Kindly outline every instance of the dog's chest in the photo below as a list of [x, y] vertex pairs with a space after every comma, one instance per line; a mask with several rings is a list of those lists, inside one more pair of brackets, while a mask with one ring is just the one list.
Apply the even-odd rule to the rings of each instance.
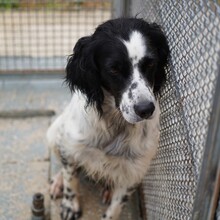
[[120, 118], [116, 118], [114, 122], [109, 116], [106, 121], [106, 117], [100, 118], [95, 112], [91, 111], [90, 113], [86, 112], [86, 116], [82, 116], [73, 117], [73, 115], [66, 115], [66, 119], [63, 122], [62, 130], [59, 131], [62, 133], [62, 138], [66, 144], [64, 145], [71, 145], [68, 147], [74, 151], [75, 148], [80, 148], [96, 152], [98, 151], [102, 153], [106, 156], [124, 157], [128, 159], [134, 159], [142, 154], [143, 150], [146, 146], [146, 140], [149, 132], [146, 121], [138, 124], [139, 125], [134, 125], [124, 124], [120, 122]]
[[120, 185], [123, 184], [135, 184], [143, 178], [150, 161], [156, 150], [158, 145], [159, 131], [159, 116], [149, 122], [145, 121], [134, 125], [121, 125], [119, 119], [114, 121], [108, 117], [108, 121], [104, 118], [99, 118], [96, 112], [92, 109], [88, 109], [84, 112], [84, 104], [80, 105], [80, 101], [77, 106], [70, 105], [58, 121], [57, 126], [58, 131], [57, 136], [57, 144], [62, 152], [67, 156], [70, 163], [75, 162], [80, 166], [82, 166], [89, 175], [99, 179], [106, 179]]
[[[143, 137], [144, 133], [140, 134], [140, 130], [134, 131], [133, 135], [131, 131], [127, 131], [118, 135], [112, 131], [110, 133], [105, 130], [101, 129], [103, 125], [99, 125], [92, 129], [88, 135], [83, 134], [84, 139], [82, 140], [80, 144], [75, 144], [68, 148], [65, 148], [67, 154], [70, 160], [72, 159], [81, 167], [85, 170], [88, 175], [97, 180], [104, 180], [112, 183], [115, 185], [126, 185], [131, 186], [138, 183], [143, 177], [146, 172], [147, 167], [150, 160], [152, 156], [155, 152], [157, 147], [156, 139], [153, 141], [147, 139]], [[77, 142], [73, 138], [70, 142]]]

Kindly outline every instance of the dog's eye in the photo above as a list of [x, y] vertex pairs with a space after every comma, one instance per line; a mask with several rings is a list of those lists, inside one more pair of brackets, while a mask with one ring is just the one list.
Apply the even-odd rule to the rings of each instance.
[[119, 70], [115, 69], [111, 69], [110, 71], [111, 75], [118, 75], [120, 73]]
[[156, 64], [155, 60], [147, 57], [146, 57], [144, 58], [140, 61], [140, 62], [139, 66], [142, 71], [145, 72], [149, 69], [154, 68]]
[[147, 67], [150, 68], [151, 68], [155, 66], [155, 61], [152, 59], [146, 59], [144, 63], [144, 65], [147, 69]]
[[150, 68], [155, 66], [155, 62], [153, 60], [149, 60], [146, 64], [146, 66]]

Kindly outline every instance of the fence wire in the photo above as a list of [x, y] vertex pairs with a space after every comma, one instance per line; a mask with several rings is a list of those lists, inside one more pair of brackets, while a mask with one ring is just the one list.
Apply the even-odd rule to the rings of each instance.
[[[204, 0], [166, 0], [131, 0], [132, 6], [137, 5], [136, 10], [132, 9], [134, 13], [150, 22], [156, 22], [161, 25], [167, 37], [171, 51], [170, 65], [167, 69], [167, 84], [162, 92], [160, 100], [161, 106], [161, 135], [160, 144], [157, 155], [143, 183], [143, 187], [147, 220], [170, 220], [174, 219], [183, 220], [191, 219], [200, 172], [209, 124], [218, 71], [218, 63], [220, 51], [220, 1]], [[112, 1], [108, 0], [93, 1], [79, 0], [6, 0], [0, 0], [0, 72], [26, 72], [56, 71], [63, 70], [66, 63], [66, 56], [70, 54], [77, 39], [93, 32], [96, 25], [111, 17], [110, 9]]]
[[76, 41], [81, 37], [92, 33], [97, 25], [110, 18], [111, 16], [111, 0], [0, 0], [0, 72], [31, 72], [35, 71], [39, 72], [58, 71], [63, 70], [66, 63], [66, 57], [72, 53], [72, 49]]
[[161, 95], [160, 101], [161, 105], [161, 136], [159, 149], [156, 157], [143, 183], [143, 188], [145, 200], [146, 214], [148, 220], [154, 220], [191, 219], [192, 215], [194, 202], [206, 140], [215, 89], [216, 80], [218, 75], [218, 63], [220, 48], [220, 5], [219, 1], [195, 1], [191, 0], [187, 1], [169, 0], [165, 1], [159, 0], [142, 0], [139, 6], [133, 1], [136, 6], [136, 14], [150, 22], [156, 22], [161, 25], [167, 37], [171, 51], [171, 59], [169, 68], [167, 69], [168, 81]]

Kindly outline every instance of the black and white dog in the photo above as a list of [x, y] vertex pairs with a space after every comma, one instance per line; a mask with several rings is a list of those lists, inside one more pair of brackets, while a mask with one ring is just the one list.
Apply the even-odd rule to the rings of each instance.
[[107, 187], [112, 189], [112, 194], [110, 206], [102, 217], [102, 220], [118, 219], [122, 208], [128, 197], [142, 180], [157, 149], [159, 138], [159, 118], [160, 112], [157, 95], [165, 81], [165, 67], [167, 63], [169, 52], [167, 41], [158, 24], [150, 24], [141, 19], [131, 18], [123, 18], [107, 21], [98, 27], [93, 35], [81, 38], [76, 44], [73, 53], [69, 58], [66, 70], [66, 80], [73, 94], [71, 102], [50, 127], [47, 134], [49, 145], [55, 149], [63, 165], [62, 170], [55, 177], [51, 185], [51, 194], [55, 199], [59, 194], [63, 185], [63, 197], [61, 207], [61, 219], [70, 220], [80, 218], [81, 210], [79, 202], [77, 169], [81, 167], [89, 176], [99, 181], [105, 182]]

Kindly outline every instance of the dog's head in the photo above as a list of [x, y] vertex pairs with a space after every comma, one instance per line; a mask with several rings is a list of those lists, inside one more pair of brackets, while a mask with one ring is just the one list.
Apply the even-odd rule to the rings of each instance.
[[130, 123], [135, 123], [144, 119], [152, 119], [155, 108], [156, 96], [165, 80], [165, 72], [164, 68], [167, 63], [169, 52], [168, 44], [164, 35], [159, 26], [155, 24], [150, 24], [141, 19], [131, 18], [128, 19], [122, 18], [108, 21], [99, 26], [93, 35], [79, 39], [74, 48], [73, 54], [69, 58], [66, 70], [67, 74], [66, 79], [72, 91], [79, 90], [87, 96], [87, 105], [95, 105], [99, 113], [102, 114], [102, 106], [104, 99], [103, 89], [107, 90], [115, 99], [115, 105], [121, 112], [124, 118]]

